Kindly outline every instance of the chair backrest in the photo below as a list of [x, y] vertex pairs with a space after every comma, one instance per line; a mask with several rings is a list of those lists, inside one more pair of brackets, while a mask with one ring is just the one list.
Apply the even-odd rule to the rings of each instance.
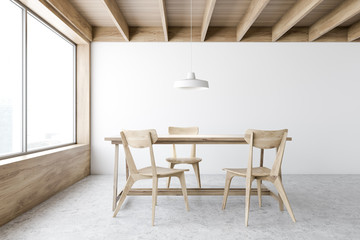
[[279, 176], [284, 153], [287, 136], [288, 130], [286, 129], [271, 131], [260, 130], [248, 129], [245, 134], [245, 141], [250, 145], [250, 149], [248, 167], [249, 174], [251, 175], [252, 163], [253, 159], [253, 147], [264, 149], [270, 149], [277, 148], [276, 157], [271, 170], [271, 176]]
[[158, 137], [155, 129], [149, 129], [147, 130], [125, 130], [120, 133], [126, 157], [126, 161], [129, 168], [130, 174], [134, 174], [138, 173], [135, 162], [131, 153], [129, 146], [133, 148], [149, 148], [150, 152], [150, 156], [151, 164], [153, 170], [153, 174], [157, 175], [156, 174], [156, 167], [152, 144], [157, 141]]
[[[171, 135], [198, 135], [199, 131], [199, 128], [197, 127], [169, 127], [168, 129], [168, 133]], [[191, 154], [190, 157], [196, 157], [196, 145], [194, 144], [192, 144]], [[175, 158], [177, 157], [175, 144], [173, 144], [173, 157]]]

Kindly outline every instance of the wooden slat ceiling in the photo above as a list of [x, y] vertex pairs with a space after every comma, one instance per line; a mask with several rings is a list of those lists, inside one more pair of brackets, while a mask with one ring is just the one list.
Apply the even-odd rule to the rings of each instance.
[[[179, 27], [189, 27], [190, 25], [190, 1], [186, 0], [181, 1], [177, 0], [166, 0], [166, 11], [168, 19], [168, 26]], [[193, 27], [201, 27], [203, 17], [206, 3], [206, 0], [193, 0]]]
[[210, 26], [217, 27], [236, 27], [240, 20], [244, 15], [250, 4], [251, 0], [236, 1], [232, 0], [221, 0], [216, 2], [215, 8], [211, 19]]
[[275, 25], [280, 19], [296, 2], [296, 0], [283, 0], [271, 1], [268, 4], [257, 19], [252, 26], [257, 27], [271, 27]]
[[[194, 41], [237, 41], [298, 41], [303, 42], [310, 41], [359, 41], [360, 35], [360, 0], [228, 0], [193, 0], [193, 31]], [[46, 2], [55, 1], [68, 1], [87, 21], [93, 28], [93, 41], [189, 41], [190, 11], [190, 0], [41, 0]], [[117, 5], [121, 16], [111, 16], [111, 12], [103, 2], [107, 1]], [[290, 25], [283, 21], [277, 24], [287, 12], [287, 19], [293, 15], [295, 20], [291, 21]], [[328, 27], [317, 23], [326, 16], [331, 16]], [[121, 26], [128, 26], [129, 36], [124, 36]], [[260, 10], [255, 8], [255, 1], [263, 1], [263, 5]], [[298, 14], [294, 14], [294, 9], [299, 13], [298, 6], [309, 9]], [[248, 11], [259, 11], [259, 15], [251, 15]], [[247, 34], [236, 35], [239, 29]], [[276, 38], [273, 31], [275, 24], [277, 32]], [[113, 22], [121, 18], [121, 23]], [[162, 15], [160, 9], [165, 9]], [[311, 29], [311, 38], [308, 37]], [[163, 3], [166, 8], [161, 8]], [[324, 28], [319, 30], [318, 27]]]
[[310, 26], [320, 19], [321, 17], [326, 15], [327, 14], [332, 10], [336, 8], [342, 1], [336, 0], [326, 0], [322, 2], [306, 16], [295, 25], [295, 26], [299, 27], [303, 27]]
[[69, 0], [69, 1], [78, 11], [89, 23], [91, 25], [95, 27], [112, 27], [115, 25], [114, 24], [106, 10], [104, 5], [101, 0]]

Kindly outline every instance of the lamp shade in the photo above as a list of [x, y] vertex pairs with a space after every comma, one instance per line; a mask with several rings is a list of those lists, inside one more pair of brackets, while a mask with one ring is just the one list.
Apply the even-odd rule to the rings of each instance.
[[178, 80], [174, 82], [174, 88], [189, 89], [208, 89], [209, 87], [208, 81], [204, 80], [196, 79], [195, 74], [194, 72], [189, 72], [186, 79]]

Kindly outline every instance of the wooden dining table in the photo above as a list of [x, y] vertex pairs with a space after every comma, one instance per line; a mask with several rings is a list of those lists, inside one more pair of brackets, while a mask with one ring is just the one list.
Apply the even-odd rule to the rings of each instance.
[[[159, 135], [157, 141], [153, 144], [247, 144], [244, 138], [244, 135]], [[106, 137], [104, 141], [109, 141], [115, 145], [114, 173], [113, 194], [113, 212], [122, 193], [122, 191], [118, 194], [118, 181], [119, 159], [119, 146], [123, 142], [119, 134], [118, 136]], [[223, 195], [224, 191], [224, 188], [187, 188], [188, 195]], [[133, 196], [152, 196], [152, 188], [132, 188], [128, 195]], [[158, 195], [177, 195], [181, 196], [182, 194], [181, 188], [158, 188]], [[281, 203], [281, 199], [273, 192], [264, 186], [262, 186], [261, 189], [262, 195], [269, 195], [273, 197]], [[245, 195], [245, 188], [231, 188], [228, 195]], [[264, 150], [261, 148], [260, 161], [260, 166], [262, 166], [264, 154]], [[253, 188], [251, 190], [251, 195], [257, 195], [257, 189]], [[128, 177], [128, 168], [126, 164], [126, 180]], [[292, 137], [288, 137], [286, 141], [292, 141]]]

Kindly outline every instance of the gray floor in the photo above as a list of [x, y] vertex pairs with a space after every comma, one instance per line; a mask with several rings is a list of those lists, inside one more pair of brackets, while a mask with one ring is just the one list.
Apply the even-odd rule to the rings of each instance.
[[[263, 207], [259, 210], [257, 198], [252, 196], [249, 223], [249, 227], [244, 227], [244, 197], [238, 196], [230, 196], [225, 212], [221, 210], [222, 196], [189, 196], [190, 211], [186, 212], [182, 197], [159, 196], [155, 222], [156, 226], [151, 227], [151, 197], [128, 197], [123, 207], [116, 218], [112, 218], [111, 204], [112, 188], [112, 176], [93, 175], [86, 178], [0, 228], [0, 239], [34, 239], [38, 240], [45, 239], [345, 239], [360, 239], [360, 207], [359, 203], [360, 193], [357, 184], [360, 180], [360, 175], [285, 175], [283, 179], [286, 190], [296, 218], [298, 223], [293, 223], [286, 211], [280, 212], [276, 201], [268, 196], [263, 196]], [[224, 187], [224, 175], [203, 175], [202, 179], [204, 187]], [[188, 187], [196, 187], [194, 175], [187, 175], [187, 181]], [[243, 187], [244, 179], [238, 178], [233, 180], [233, 186]], [[144, 181], [134, 186], [151, 186], [151, 181]], [[164, 186], [166, 182], [160, 181], [160, 186]], [[179, 185], [176, 178], [173, 186]], [[273, 189], [270, 184], [266, 184], [269, 188]], [[125, 184], [122, 177], [121, 185]]]

